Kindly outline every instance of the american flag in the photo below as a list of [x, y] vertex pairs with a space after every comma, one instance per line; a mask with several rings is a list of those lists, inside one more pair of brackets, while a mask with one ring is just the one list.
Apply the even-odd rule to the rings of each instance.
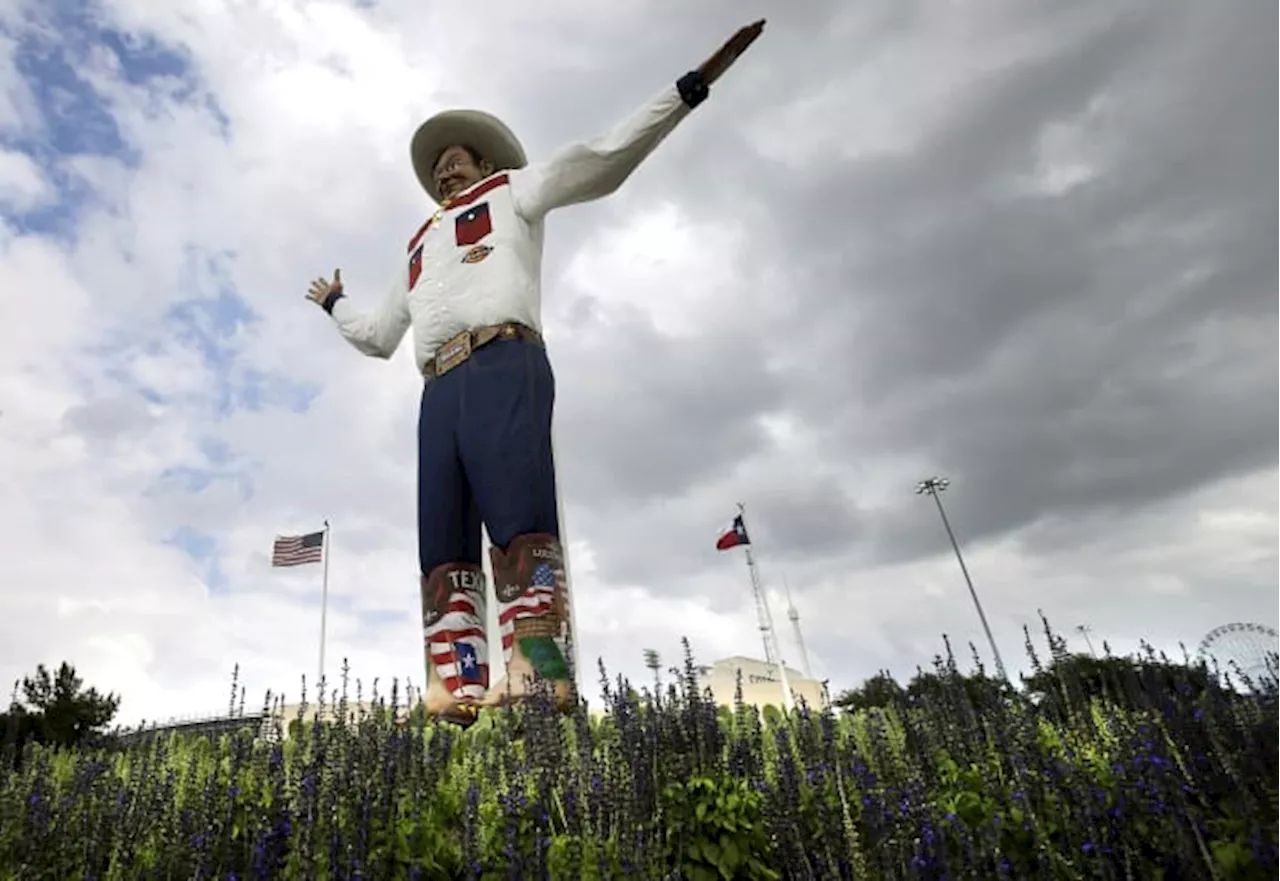
[[318, 562], [322, 560], [324, 541], [324, 532], [320, 531], [298, 536], [277, 536], [273, 546], [272, 567], [285, 567]]
[[484, 595], [463, 591], [456, 591], [451, 594], [444, 615], [430, 627], [425, 635], [430, 659], [445, 688], [456, 697], [482, 698], [487, 690], [489, 682], [488, 646], [484, 628]]
[[510, 660], [514, 639], [514, 622], [517, 617], [525, 617], [531, 614], [537, 615], [550, 608], [554, 602], [558, 571], [546, 562], [542, 562], [535, 568], [530, 587], [509, 604], [505, 604], [500, 610], [499, 621], [504, 657], [506, 661]]

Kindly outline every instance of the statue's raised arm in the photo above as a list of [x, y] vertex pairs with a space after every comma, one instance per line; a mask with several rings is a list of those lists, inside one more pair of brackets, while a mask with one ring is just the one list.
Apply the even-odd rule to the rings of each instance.
[[710, 88], [763, 31], [764, 19], [741, 29], [702, 64], [679, 78], [606, 133], [590, 140], [566, 144], [545, 160], [532, 163], [512, 175], [511, 186], [516, 211], [529, 222], [536, 222], [555, 208], [602, 198], [615, 192], [641, 163], [690, 112], [708, 97]]

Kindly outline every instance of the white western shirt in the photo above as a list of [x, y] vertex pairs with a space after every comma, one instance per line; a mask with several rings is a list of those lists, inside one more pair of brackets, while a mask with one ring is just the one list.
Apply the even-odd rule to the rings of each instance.
[[391, 289], [372, 312], [362, 312], [343, 296], [334, 303], [331, 314], [342, 336], [362, 353], [388, 359], [412, 326], [417, 369], [421, 371], [442, 344], [464, 330], [511, 321], [520, 322], [541, 332], [541, 268], [545, 215], [554, 208], [601, 198], [614, 192], [690, 111], [674, 85], [664, 90], [604, 136], [563, 147], [545, 161], [493, 174], [454, 197], [447, 208], [426, 222], [411, 239]]

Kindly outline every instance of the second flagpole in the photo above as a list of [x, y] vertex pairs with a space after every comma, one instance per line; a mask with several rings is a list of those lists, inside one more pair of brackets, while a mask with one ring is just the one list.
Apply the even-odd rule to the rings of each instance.
[[323, 567], [322, 584], [322, 601], [319, 651], [319, 677], [317, 683], [318, 688], [323, 689], [324, 685], [325, 665], [325, 654], [327, 602], [330, 549], [330, 526], [329, 519], [324, 519], [324, 534], [322, 544]]
[[[575, 689], [581, 694], [582, 686], [582, 674], [579, 651], [581, 635], [577, 628], [576, 604], [573, 597], [569, 560], [569, 547], [562, 495], [557, 485], [556, 495], [557, 517], [563, 564], [565, 598], [568, 609], [571, 657], [573, 669]], [[553, 422], [551, 430], [551, 448], [552, 462], [556, 461], [555, 427]]]

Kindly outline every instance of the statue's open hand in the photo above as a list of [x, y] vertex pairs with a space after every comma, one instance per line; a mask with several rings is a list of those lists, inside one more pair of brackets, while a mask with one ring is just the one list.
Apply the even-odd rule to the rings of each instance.
[[762, 33], [765, 23], [765, 19], [760, 19], [740, 29], [719, 49], [701, 65], [699, 69], [707, 85], [714, 83], [746, 50]]
[[333, 280], [329, 281], [321, 277], [314, 280], [308, 291], [307, 298], [318, 304], [322, 305], [331, 293], [342, 293], [343, 287], [339, 269], [335, 269]]

